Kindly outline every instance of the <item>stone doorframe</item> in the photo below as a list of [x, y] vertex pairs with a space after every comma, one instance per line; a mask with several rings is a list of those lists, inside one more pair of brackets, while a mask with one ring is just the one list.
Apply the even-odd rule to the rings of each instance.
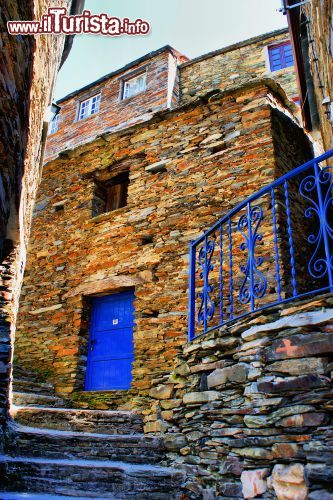
[[133, 276], [123, 275], [119, 275], [101, 280], [96, 280], [82, 283], [65, 294], [62, 299], [76, 298], [81, 310], [81, 322], [79, 334], [80, 340], [77, 369], [76, 384], [76, 391], [84, 391], [86, 371], [86, 358], [88, 345], [90, 326], [91, 300], [96, 297], [105, 295], [109, 295], [122, 292], [130, 289], [134, 289], [138, 285], [148, 282], [152, 280], [152, 271], [143, 271]]

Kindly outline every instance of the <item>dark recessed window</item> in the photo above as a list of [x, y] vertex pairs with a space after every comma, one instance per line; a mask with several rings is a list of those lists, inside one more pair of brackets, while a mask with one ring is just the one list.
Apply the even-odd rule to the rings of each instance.
[[270, 70], [273, 72], [285, 68], [290, 67], [294, 65], [292, 49], [290, 42], [286, 42], [271, 46], [268, 48], [269, 54]]
[[106, 182], [96, 181], [94, 194], [92, 211], [94, 216], [107, 212], [114, 211], [127, 205], [127, 199], [129, 180], [129, 172], [127, 171], [120, 174]]

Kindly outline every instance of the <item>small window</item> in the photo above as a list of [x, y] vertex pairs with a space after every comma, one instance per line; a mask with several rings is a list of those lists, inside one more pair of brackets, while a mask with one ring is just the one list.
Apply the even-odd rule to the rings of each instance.
[[146, 73], [143, 73], [139, 75], [130, 79], [124, 81], [122, 99], [126, 99], [146, 90]]
[[59, 125], [59, 114], [57, 114], [49, 124], [48, 134], [50, 135], [55, 133], [58, 131]]
[[127, 171], [120, 174], [108, 181], [103, 183], [96, 180], [92, 211], [94, 217], [106, 212], [110, 212], [123, 207], [127, 205], [127, 199], [129, 180], [129, 172]]
[[81, 120], [91, 115], [95, 114], [99, 111], [101, 95], [99, 94], [81, 102], [80, 104], [79, 111], [78, 120]]
[[269, 53], [270, 70], [273, 72], [285, 68], [290, 67], [294, 65], [292, 49], [290, 42], [285, 42], [280, 44], [272, 46], [268, 48]]

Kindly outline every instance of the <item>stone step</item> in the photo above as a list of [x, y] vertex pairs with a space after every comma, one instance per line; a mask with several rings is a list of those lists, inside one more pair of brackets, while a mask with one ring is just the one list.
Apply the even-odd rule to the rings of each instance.
[[65, 406], [64, 400], [55, 396], [51, 396], [47, 395], [33, 393], [19, 392], [13, 392], [13, 404], [19, 406], [35, 406], [60, 407]]
[[14, 379], [13, 384], [13, 392], [18, 393], [28, 393], [41, 394], [45, 395], [54, 396], [54, 389], [53, 384], [36, 382], [22, 379]]
[[134, 412], [130, 411], [116, 411], [94, 410], [55, 408], [37, 407], [12, 407], [11, 414], [15, 421], [23, 425], [49, 429], [54, 429], [71, 431], [97, 432], [100, 434], [124, 434], [143, 433], [143, 428], [142, 418]]
[[12, 426], [13, 438], [7, 447], [8, 454], [12, 456], [41, 457], [53, 459], [67, 459], [110, 460], [134, 463], [156, 464], [162, 461], [164, 457], [165, 451], [162, 438], [154, 436], [146, 436], [143, 434], [111, 435], [91, 433], [41, 429], [16, 425]]
[[33, 492], [63, 495], [81, 496], [95, 499], [102, 496], [107, 498], [147, 500], [179, 500], [182, 494], [181, 485], [184, 480], [183, 473], [176, 469], [154, 466], [127, 464], [120, 462], [80, 460], [62, 460], [39, 458], [29, 458], [25, 457], [17, 458], [2, 456], [0, 460], [0, 476], [2, 480], [2, 490], [7, 491]]
[[27, 370], [17, 365], [14, 365], [13, 370], [13, 380], [18, 379], [22, 379], [28, 381], [34, 382], [38, 382], [38, 374], [34, 372], [30, 371]]
[[[3, 500], [86, 500], [90, 497], [75, 496], [59, 495], [53, 495], [30, 492], [32, 493], [7, 492], [0, 491], [0, 499]], [[117, 498], [113, 496], [106, 499], [106, 497], [94, 497], [94, 500], [110, 500], [110, 498]]]

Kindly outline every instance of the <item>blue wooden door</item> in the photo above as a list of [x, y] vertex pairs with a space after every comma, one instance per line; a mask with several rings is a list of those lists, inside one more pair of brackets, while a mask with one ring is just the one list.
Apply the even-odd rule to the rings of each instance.
[[95, 298], [92, 303], [92, 309], [90, 331], [90, 337], [88, 347], [88, 353], [86, 383], [86, 390], [125, 390], [130, 388], [132, 376], [131, 372], [133, 357], [133, 345], [134, 293], [131, 291], [108, 296]]

